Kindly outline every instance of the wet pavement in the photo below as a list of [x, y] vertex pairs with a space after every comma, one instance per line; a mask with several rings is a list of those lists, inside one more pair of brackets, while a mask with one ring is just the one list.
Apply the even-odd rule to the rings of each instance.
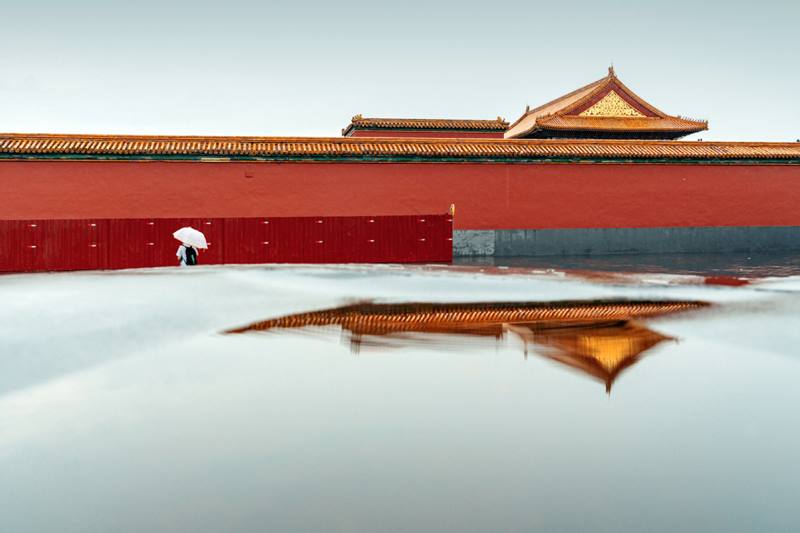
[[800, 277], [750, 277], [746, 285], [707, 283], [708, 277], [741, 277], [735, 270], [698, 271], [686, 276], [654, 272], [627, 275], [526, 265], [511, 267], [221, 267], [0, 277], [0, 521], [3, 531], [688, 531], [791, 531], [798, 521], [800, 406]]
[[760, 278], [778, 276], [800, 276], [800, 253], [794, 252], [767, 254], [736, 253], [720, 254], [645, 254], [627, 255], [543, 257], [538, 258], [524, 257], [480, 257], [456, 258], [456, 264], [471, 266], [500, 266], [507, 267], [610, 272], [619, 273], [654, 273], [711, 276], [731, 276]]

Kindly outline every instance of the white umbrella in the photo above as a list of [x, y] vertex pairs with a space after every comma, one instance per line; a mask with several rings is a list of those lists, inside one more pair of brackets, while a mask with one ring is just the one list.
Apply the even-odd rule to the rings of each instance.
[[201, 232], [191, 227], [183, 227], [172, 233], [175, 239], [183, 243], [188, 244], [196, 248], [207, 249], [208, 246], [205, 235]]

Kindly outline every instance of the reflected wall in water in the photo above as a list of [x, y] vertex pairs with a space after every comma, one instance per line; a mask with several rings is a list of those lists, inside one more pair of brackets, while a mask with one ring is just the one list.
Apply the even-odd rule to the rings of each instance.
[[[269, 319], [227, 331], [231, 333], [314, 327], [337, 327], [346, 333], [352, 352], [357, 353], [365, 346], [380, 348], [414, 343], [445, 344], [452, 335], [503, 338], [510, 334], [522, 339], [526, 357], [531, 344], [536, 354], [578, 370], [603, 382], [608, 392], [621, 372], [637, 362], [646, 351], [671, 338], [637, 324], [634, 320], [704, 308], [708, 303], [696, 301], [622, 301], [504, 302], [491, 302], [452, 304], [422, 303], [388, 304], [362, 303]], [[395, 342], [386, 343], [388, 337]]]
[[464, 266], [504, 267], [534, 269], [550, 269], [587, 272], [632, 273], [655, 273], [675, 275], [723, 276], [756, 278], [795, 276], [800, 275], [800, 255], [796, 252], [785, 252], [781, 253], [735, 253], [653, 254], [623, 254], [588, 256], [509, 257], [456, 257], [453, 264]]

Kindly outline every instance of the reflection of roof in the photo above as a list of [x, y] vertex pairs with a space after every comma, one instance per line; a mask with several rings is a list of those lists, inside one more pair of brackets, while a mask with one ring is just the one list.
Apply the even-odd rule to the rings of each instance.
[[[362, 345], [383, 346], [376, 338], [387, 336], [406, 343], [421, 341], [423, 337], [407, 337], [408, 333], [491, 336], [499, 338], [508, 332], [516, 335], [524, 341], [526, 346], [531, 343], [539, 347], [536, 353], [582, 371], [604, 382], [608, 391], [620, 372], [637, 361], [643, 352], [669, 338], [648, 329], [629, 323], [631, 319], [649, 317], [705, 307], [706, 303], [693, 301], [566, 301], [562, 302], [497, 302], [454, 304], [411, 303], [407, 304], [355, 304], [332, 309], [296, 314], [258, 322], [228, 331], [234, 333], [315, 326], [338, 326], [351, 333], [351, 348], [357, 352]], [[363, 335], [376, 339], [364, 341]]]
[[536, 333], [532, 341], [546, 348], [540, 353], [551, 359], [588, 373], [604, 382], [608, 392], [619, 373], [636, 362], [645, 351], [670, 338], [648, 329], [634, 324], [624, 323], [620, 325], [578, 329], [564, 328], [557, 330], [544, 330]]
[[204, 158], [252, 160], [328, 160], [332, 159], [377, 160], [487, 161], [592, 160], [739, 160], [800, 161], [800, 143], [699, 142], [623, 140], [570, 140], [438, 139], [340, 138], [149, 136], [33, 134], [0, 134], [0, 159], [115, 159], [200, 160]]
[[655, 316], [705, 307], [704, 302], [688, 301], [563, 301], [559, 302], [496, 302], [437, 304], [433, 303], [385, 304], [362, 303], [331, 309], [295, 314], [254, 323], [244, 327], [233, 329], [228, 333], [239, 333], [255, 330], [335, 325], [359, 334], [380, 335], [407, 331], [492, 334], [492, 326], [501, 326], [505, 324], [558, 323], [562, 325], [592, 321], [616, 321]]
[[436, 304], [428, 303], [382, 304], [364, 303], [285, 316], [258, 322], [228, 331], [234, 333], [315, 326], [338, 326], [352, 334], [351, 345], [357, 351], [363, 341], [361, 336], [381, 336], [403, 334], [411, 332], [501, 337], [506, 332], [516, 333], [526, 344], [531, 343], [544, 348], [536, 353], [583, 371], [603, 381], [608, 392], [614, 380], [621, 371], [636, 362], [642, 353], [669, 338], [628, 321], [632, 319], [649, 317], [705, 307], [706, 303], [693, 301], [563, 301], [559, 302], [495, 302]]
[[342, 132], [344, 136], [354, 129], [390, 129], [413, 130], [454, 130], [477, 131], [503, 131], [508, 127], [509, 123], [500, 117], [491, 120], [469, 119], [441, 119], [419, 118], [373, 118], [357, 115], [352, 118], [351, 122]]
[[708, 122], [667, 115], [645, 101], [623, 84], [616, 76], [612, 68], [607, 76], [536, 108], [527, 110], [519, 119], [510, 126], [505, 134], [506, 138], [569, 136], [568, 131], [576, 137], [601, 136], [603, 132], [621, 138], [654, 138], [673, 139], [707, 129]]

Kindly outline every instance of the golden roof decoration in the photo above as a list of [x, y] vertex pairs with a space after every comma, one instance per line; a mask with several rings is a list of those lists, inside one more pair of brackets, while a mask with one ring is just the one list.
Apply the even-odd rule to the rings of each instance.
[[707, 121], [669, 115], [656, 108], [637, 95], [618, 79], [612, 67], [607, 76], [534, 109], [526, 108], [525, 113], [506, 130], [505, 138], [576, 138], [654, 139], [671, 140], [708, 129]]
[[605, 95], [597, 102], [585, 110], [579, 113], [579, 116], [612, 117], [642, 117], [646, 116], [626, 102], [613, 90]]

